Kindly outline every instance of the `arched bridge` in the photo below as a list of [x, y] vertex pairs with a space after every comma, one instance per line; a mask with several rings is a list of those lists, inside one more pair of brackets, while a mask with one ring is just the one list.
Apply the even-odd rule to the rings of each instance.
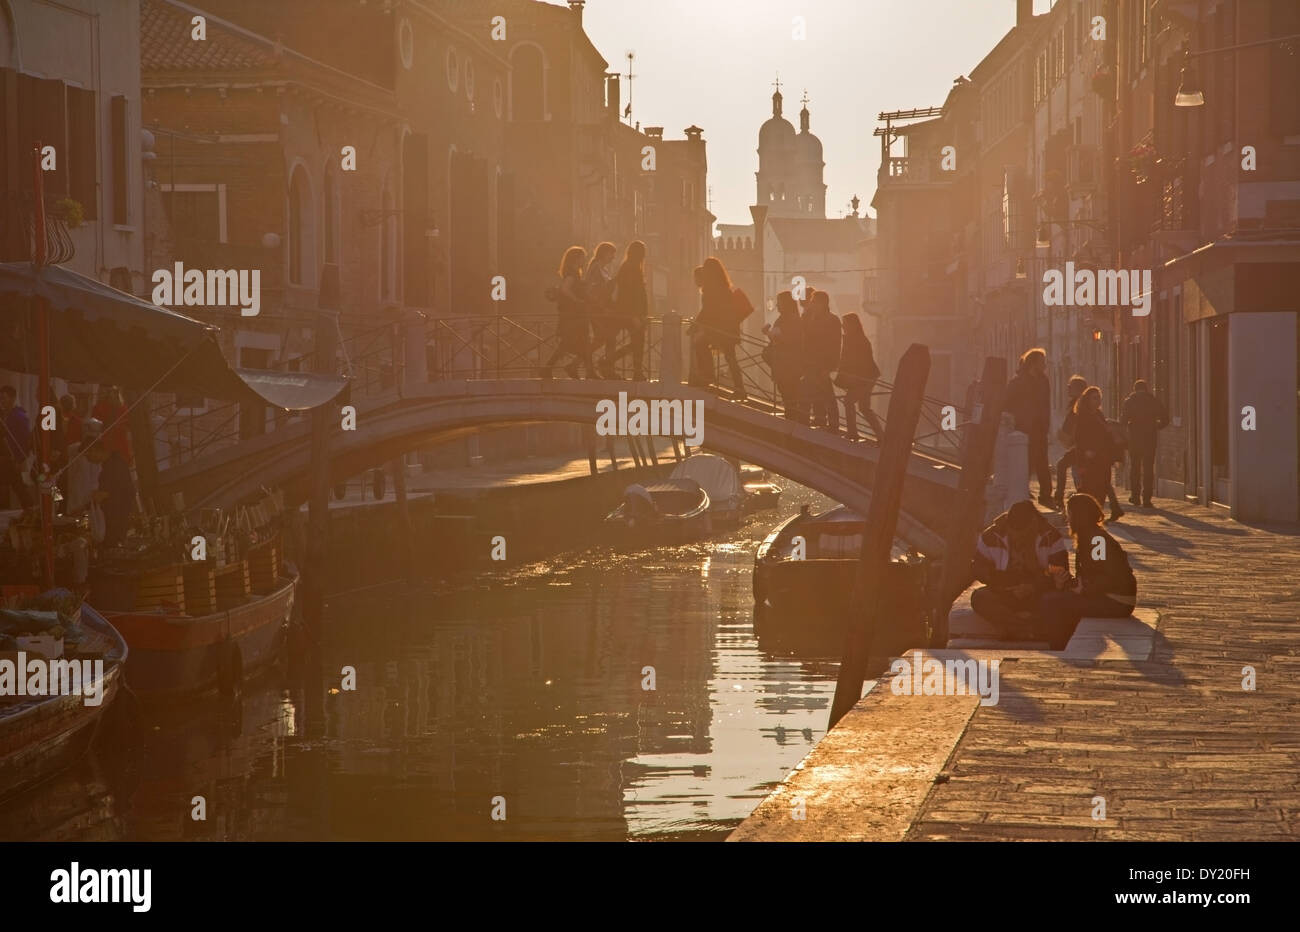
[[[731, 400], [728, 393], [681, 384], [677, 339], [655, 336], [649, 347], [649, 367], [662, 377], [654, 381], [537, 377], [538, 362], [545, 359], [550, 341], [540, 321], [524, 346], [518, 338], [508, 349], [515, 357], [508, 360], [499, 340], [492, 352], [493, 341], [461, 331], [434, 343], [440, 352], [429, 378], [407, 379], [365, 361], [383, 354], [381, 349], [347, 358], [355, 378], [356, 429], [343, 431], [333, 413], [328, 445], [330, 482], [338, 482], [423, 445], [487, 427], [557, 421], [595, 425], [600, 401], [616, 401], [622, 391], [631, 399], [703, 401], [702, 446], [710, 451], [760, 465], [866, 514], [881, 449], [876, 437], [858, 442], [786, 419], [754, 346], [742, 346], [748, 402]], [[215, 447], [158, 473], [162, 493], [183, 492], [187, 507], [234, 504], [266, 487], [284, 487], [291, 502], [306, 498], [312, 469], [310, 418], [303, 417], [270, 432]], [[910, 461], [900, 511], [897, 535], [924, 553], [940, 555], [956, 508], [960, 473], [960, 431], [940, 430], [943, 402], [927, 398]], [[510, 321], [511, 335], [524, 328], [517, 319]], [[457, 357], [469, 357], [471, 367], [457, 367]], [[888, 395], [890, 385], [880, 382], [877, 394]], [[483, 366], [485, 356], [495, 359], [495, 367]], [[390, 350], [388, 366], [402, 353]], [[435, 338], [447, 321], [434, 323]]]

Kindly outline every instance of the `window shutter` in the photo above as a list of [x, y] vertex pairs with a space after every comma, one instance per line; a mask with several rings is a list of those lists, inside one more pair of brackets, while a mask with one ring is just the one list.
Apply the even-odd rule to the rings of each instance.
[[98, 219], [97, 210], [96, 168], [97, 163], [96, 106], [95, 92], [69, 86], [67, 90], [69, 194], [82, 205], [84, 220]]

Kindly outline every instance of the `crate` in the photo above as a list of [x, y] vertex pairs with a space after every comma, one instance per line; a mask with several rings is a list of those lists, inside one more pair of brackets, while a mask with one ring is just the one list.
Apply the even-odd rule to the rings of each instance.
[[276, 585], [278, 578], [279, 550], [278, 540], [273, 539], [250, 549], [247, 555], [251, 587], [254, 592], [263, 593], [271, 591]]
[[208, 563], [191, 563], [184, 566], [185, 611], [188, 615], [197, 617], [217, 613], [217, 598], [216, 569]]
[[242, 604], [246, 601], [251, 592], [250, 578], [246, 560], [235, 563], [231, 563], [215, 572], [217, 611], [224, 611]]
[[137, 578], [135, 608], [139, 611], [150, 611], [154, 610], [173, 611], [181, 610], [185, 603], [185, 589], [182, 565], [173, 565], [141, 573]]

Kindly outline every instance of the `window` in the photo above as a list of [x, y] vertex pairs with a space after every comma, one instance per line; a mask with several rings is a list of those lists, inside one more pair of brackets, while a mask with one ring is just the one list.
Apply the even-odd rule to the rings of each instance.
[[465, 92], [468, 100], [473, 101], [475, 96], [475, 68], [472, 60], [466, 59], [464, 66], [464, 78]]
[[245, 369], [272, 369], [272, 353], [270, 349], [245, 346], [239, 349], [239, 367]]
[[181, 247], [189, 243], [226, 243], [225, 206], [225, 185], [207, 184], [178, 185], [163, 184], [159, 186], [161, 202], [172, 235]]
[[68, 142], [66, 155], [69, 173], [69, 196], [81, 204], [85, 220], [97, 220], [97, 189], [96, 166], [97, 141], [96, 128], [96, 97], [95, 92], [69, 86], [67, 90]]
[[404, 68], [408, 70], [412, 68], [413, 62], [413, 30], [409, 20], [403, 18], [399, 25], [399, 45], [400, 59]]
[[125, 225], [129, 223], [128, 195], [129, 190], [128, 171], [127, 98], [119, 95], [111, 98], [111, 142], [113, 177], [113, 195], [112, 222], [117, 225]]
[[448, 48], [446, 55], [446, 76], [449, 89], [454, 93], [458, 90], [459, 80], [459, 61], [458, 56], [454, 48]]
[[289, 243], [288, 252], [289, 280], [293, 284], [309, 287], [316, 286], [316, 215], [306, 171], [300, 164], [292, 170], [289, 189], [288, 220]]

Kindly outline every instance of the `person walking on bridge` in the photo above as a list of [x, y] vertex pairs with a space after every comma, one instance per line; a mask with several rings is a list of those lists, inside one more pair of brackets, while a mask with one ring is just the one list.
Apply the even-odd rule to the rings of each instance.
[[1007, 385], [1006, 410], [1013, 414], [1017, 430], [1029, 436], [1028, 455], [1030, 473], [1036, 473], [1038, 480], [1038, 503], [1047, 507], [1053, 507], [1051, 467], [1048, 459], [1047, 442], [1050, 423], [1050, 384], [1046, 374], [1047, 362], [1045, 350], [1033, 347], [1021, 356], [1017, 374]]
[[842, 317], [843, 336], [842, 349], [834, 384], [844, 389], [845, 425], [845, 436], [851, 440], [860, 439], [855, 408], [861, 412], [877, 441], [883, 441], [883, 426], [871, 406], [872, 396], [880, 371], [875, 361], [872, 346], [863, 329], [859, 315], [851, 312]]
[[691, 385], [704, 387], [714, 384], [712, 351], [716, 349], [725, 356], [731, 376], [734, 400], [741, 401], [747, 400], [742, 371], [737, 356], [741, 320], [737, 313], [737, 301], [735, 291], [723, 263], [716, 257], [710, 256], [696, 271], [696, 281], [701, 293], [701, 309], [688, 331], [691, 337], [692, 359]]
[[[645, 381], [644, 352], [649, 305], [644, 269], [647, 250], [644, 242], [636, 240], [627, 245], [623, 259], [613, 280], [612, 306], [615, 323], [615, 332], [606, 343], [606, 361], [611, 364], [626, 353], [631, 353], [633, 368], [633, 381]], [[620, 333], [628, 334], [628, 345], [614, 352], [614, 343]]]
[[773, 380], [780, 395], [785, 418], [807, 426], [808, 414], [801, 390], [801, 379], [805, 366], [802, 324], [792, 292], [787, 290], [778, 294], [776, 299], [777, 319], [763, 328], [770, 342], [762, 351], [762, 356], [771, 368]]
[[805, 338], [805, 359], [807, 366], [805, 377], [806, 396], [811, 405], [813, 426], [826, 428], [837, 434], [839, 427], [838, 407], [830, 374], [839, 364], [841, 353], [841, 324], [830, 309], [829, 296], [825, 291], [813, 291], [807, 302], [803, 319]]
[[571, 378], [579, 378], [579, 366], [583, 367], [587, 377], [594, 376], [590, 348], [590, 325], [583, 281], [582, 264], [587, 252], [581, 247], [574, 245], [565, 250], [558, 273], [560, 280], [559, 286], [548, 290], [547, 295], [558, 303], [557, 347], [542, 367], [541, 378], [550, 378], [552, 368], [561, 357], [572, 356], [574, 360], [565, 367]]

